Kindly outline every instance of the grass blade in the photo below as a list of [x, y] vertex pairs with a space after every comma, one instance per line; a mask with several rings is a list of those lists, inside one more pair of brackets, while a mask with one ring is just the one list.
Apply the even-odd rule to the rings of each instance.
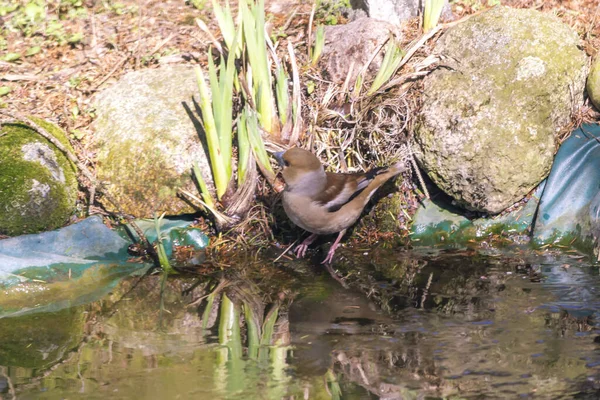
[[[197, 81], [200, 95], [200, 106], [202, 113], [202, 120], [209, 150], [209, 156], [218, 199], [220, 200], [225, 193], [229, 181], [225, 167], [220, 156], [221, 152], [220, 143], [212, 107], [211, 100], [202, 70], [199, 66], [195, 69], [197, 77]], [[218, 90], [218, 85], [214, 90]]]
[[259, 168], [269, 183], [275, 182], [275, 175], [271, 167], [269, 158], [267, 154], [257, 121], [256, 114], [249, 109], [247, 109], [247, 128], [248, 136], [251, 148]]
[[251, 149], [248, 136], [247, 127], [247, 121], [246, 110], [245, 108], [240, 117], [237, 129], [238, 152], [238, 172], [237, 170], [238, 178], [238, 187], [241, 187], [245, 180], [248, 168], [248, 164], [250, 156], [250, 151]]
[[428, 32], [432, 29], [438, 24], [444, 4], [444, 0], [425, 0], [424, 8], [423, 25], [423, 29], [426, 34]]
[[381, 66], [370, 88], [367, 92], [367, 95], [371, 95], [378, 91], [392, 76], [397, 70], [402, 60], [404, 53], [398, 46], [393, 38], [390, 38]]
[[272, 90], [272, 85], [269, 61], [267, 54], [265, 32], [264, 9], [264, 0], [259, 0], [250, 10], [245, 1], [239, 1], [240, 12], [242, 16], [242, 24], [249, 62], [253, 72], [253, 85], [254, 99], [259, 115], [261, 125], [268, 133], [273, 133], [273, 121], [276, 114]]
[[[232, 144], [233, 134], [232, 129], [233, 123], [232, 119], [233, 105], [233, 87], [235, 68], [234, 62], [235, 58], [234, 52], [230, 51], [227, 58], [227, 64], [221, 63], [221, 69], [225, 66], [225, 70], [221, 74], [221, 120], [221, 128], [219, 132], [221, 151], [221, 155], [227, 176], [227, 183], [231, 179], [232, 173]], [[234, 47], [236, 41], [234, 39]]]
[[201, 194], [204, 201], [210, 208], [215, 208], [214, 202], [206, 183], [203, 178], [197, 161], [194, 161], [192, 169], [197, 181], [200, 188]]
[[319, 24], [316, 31], [315, 41], [311, 51], [311, 65], [314, 66], [316, 65], [321, 55], [324, 45], [325, 39], [324, 26]]
[[299, 72], [292, 43], [288, 41], [288, 54], [290, 58], [290, 63], [292, 67], [292, 83], [293, 81], [292, 89], [292, 115], [293, 127], [289, 142], [292, 146], [296, 143], [300, 136], [302, 128], [301, 103], [301, 92]]
[[221, 7], [217, 0], [212, 0], [212, 4], [215, 16], [217, 20], [218, 25], [224, 40], [230, 52], [233, 48], [235, 50], [234, 53], [238, 54], [238, 50], [233, 47], [234, 39], [236, 35], [235, 30], [235, 25], [230, 6], [227, 0], [225, 4], [225, 8]]
[[260, 341], [260, 328], [256, 318], [252, 310], [252, 305], [245, 301], [244, 300], [243, 304], [245, 320], [246, 320], [248, 341], [248, 357], [251, 359], [257, 359], [258, 357]]
[[163, 242], [166, 239], [161, 231], [161, 223], [164, 217], [165, 213], [164, 213], [159, 217], [154, 216], [155, 229], [157, 237], [157, 241], [156, 243], [157, 249], [157, 253], [160, 265], [163, 270], [165, 274], [175, 274], [177, 273], [174, 269], [170, 264]]
[[288, 85], [289, 79], [282, 65], [280, 65], [277, 70], [276, 90], [278, 110], [279, 110], [279, 117], [281, 125], [285, 125], [287, 121], [290, 106], [289, 101], [289, 96]]

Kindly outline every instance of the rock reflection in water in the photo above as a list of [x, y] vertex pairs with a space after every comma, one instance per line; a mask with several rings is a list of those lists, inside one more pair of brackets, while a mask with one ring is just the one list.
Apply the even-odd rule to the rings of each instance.
[[[462, 253], [415, 259], [409, 253], [390, 256], [383, 262], [373, 253], [368, 261], [347, 257], [354, 261], [339, 269], [355, 287], [361, 287], [371, 300], [349, 299], [347, 292], [323, 301], [307, 298], [295, 301], [289, 313], [298, 363], [306, 362], [308, 366], [328, 366], [347, 379], [384, 398], [404, 398], [417, 395], [446, 396], [459, 393], [467, 396], [506, 397], [534, 395], [543, 398], [569, 398], [579, 392], [595, 395], [600, 355], [591, 332], [597, 332], [597, 274], [595, 269], [567, 256], [557, 258], [488, 256]], [[339, 329], [340, 311], [354, 303], [360, 320], [371, 320], [371, 325], [360, 324], [360, 328]], [[371, 312], [374, 302], [378, 309], [389, 310], [384, 318], [379, 312]], [[318, 321], [318, 329], [310, 330], [311, 321]], [[557, 273], [562, 277], [561, 285], [555, 285]]]

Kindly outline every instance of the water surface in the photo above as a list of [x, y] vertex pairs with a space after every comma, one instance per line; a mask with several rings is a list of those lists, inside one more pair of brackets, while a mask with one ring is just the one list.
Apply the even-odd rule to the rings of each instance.
[[[487, 255], [469, 251], [429, 255], [385, 250], [341, 256], [337, 268], [351, 288], [345, 289], [317, 264], [292, 261], [245, 263], [211, 275], [170, 278], [161, 297], [160, 276], [128, 278], [99, 300], [50, 312], [38, 312], [0, 320], [0, 395], [2, 399], [308, 399], [518, 398], [596, 398], [600, 393], [600, 329], [597, 315], [600, 308], [598, 269], [573, 252], [553, 255], [528, 251], [507, 253], [491, 252]], [[260, 335], [254, 338], [249, 320], [255, 320]], [[216, 290], [209, 310], [207, 295]], [[268, 328], [269, 315], [275, 316], [272, 329]], [[230, 308], [223, 295], [232, 301]]]

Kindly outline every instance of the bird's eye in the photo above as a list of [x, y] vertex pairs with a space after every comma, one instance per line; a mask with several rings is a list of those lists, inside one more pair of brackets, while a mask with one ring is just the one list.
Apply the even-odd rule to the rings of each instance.
[[284, 167], [289, 167], [290, 165], [289, 161], [285, 160], [283, 161]]

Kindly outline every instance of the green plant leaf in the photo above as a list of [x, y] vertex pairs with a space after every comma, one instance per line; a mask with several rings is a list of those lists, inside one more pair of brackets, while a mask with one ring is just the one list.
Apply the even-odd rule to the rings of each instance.
[[237, 126], [238, 140], [238, 187], [241, 187], [245, 180], [247, 171], [251, 148], [248, 136], [247, 125], [247, 116], [248, 110], [246, 107], [242, 112], [240, 119]]
[[170, 264], [169, 260], [167, 256], [166, 251], [163, 244], [165, 237], [164, 233], [162, 233], [160, 228], [163, 217], [164, 219], [165, 212], [159, 217], [154, 217], [156, 236], [157, 234], [157, 243], [156, 241], [158, 259], [161, 267], [166, 274], [177, 274], [177, 273]]
[[220, 30], [228, 49], [231, 51], [233, 50], [236, 55], [240, 55], [239, 54], [240, 49], [238, 48], [240, 44], [234, 47], [234, 41], [237, 34], [233, 17], [230, 8], [229, 1], [226, 1], [225, 8], [221, 7], [217, 0], [212, 0], [213, 10]]
[[314, 45], [311, 50], [311, 65], [314, 66], [316, 65], [321, 55], [324, 45], [325, 39], [324, 26], [320, 25], [317, 27]]
[[264, 9], [264, 0], [258, 0], [250, 10], [245, 1], [239, 1], [240, 14], [242, 15], [242, 24], [249, 62], [252, 69], [254, 99], [259, 115], [261, 125], [267, 132], [272, 133], [274, 126], [274, 117], [276, 113], [272, 89], [271, 73], [267, 51], [265, 32]]
[[39, 46], [33, 46], [28, 49], [25, 54], [26, 57], [29, 57], [39, 53], [41, 51], [41, 47]]
[[[202, 70], [199, 66], [195, 68], [200, 96], [200, 108], [202, 112], [202, 119], [207, 141], [213, 176], [217, 193], [217, 198], [220, 200], [227, 190], [229, 180], [227, 174], [221, 155], [220, 143], [215, 121], [215, 117], [212, 106], [211, 99]], [[218, 83], [214, 89], [218, 91]]]
[[283, 66], [280, 65], [277, 70], [276, 90], [277, 102], [279, 113], [279, 118], [282, 125], [286, 125], [290, 105], [288, 85], [289, 81], [289, 78], [284, 69]]
[[257, 163], [262, 173], [269, 182], [273, 182], [275, 179], [275, 175], [270, 164], [269, 158], [265, 148], [258, 124], [257, 118], [255, 113], [249, 110], [247, 117], [247, 128], [248, 136], [251, 148]]
[[7, 62], [13, 62], [19, 60], [21, 57], [22, 56], [18, 53], [10, 52], [12, 53], [7, 53], [2, 59]]
[[402, 60], [404, 53], [395, 42], [394, 38], [390, 38], [386, 50], [383, 60], [376, 76], [367, 93], [367, 95], [372, 95], [384, 85], [396, 72]]
[[202, 175], [197, 161], [194, 161], [192, 169], [199, 186], [202, 197], [204, 201], [209, 207], [214, 209], [214, 202], [210, 192]]
[[428, 32], [432, 29], [437, 25], [444, 5], [444, 0], [425, 0], [424, 8], [423, 21], [423, 29], [426, 34]]

